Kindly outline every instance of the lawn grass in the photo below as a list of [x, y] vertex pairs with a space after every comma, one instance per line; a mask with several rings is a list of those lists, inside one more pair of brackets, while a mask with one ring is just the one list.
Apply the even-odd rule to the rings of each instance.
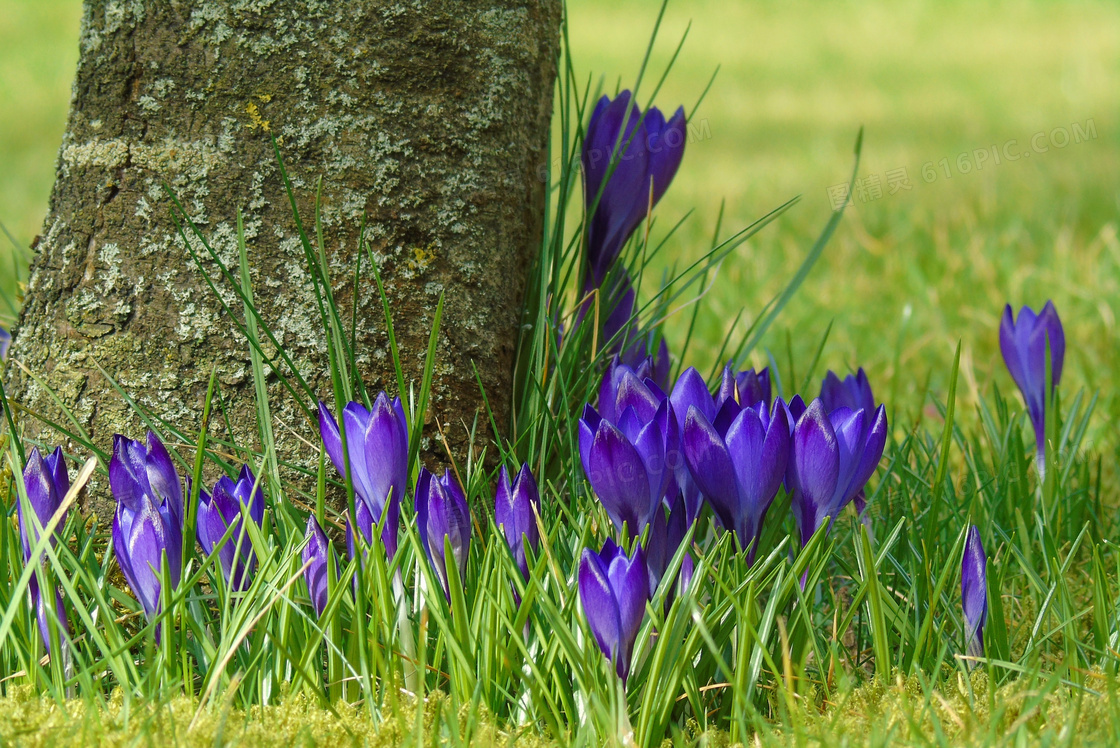
[[[751, 570], [740, 566], [727, 535], [704, 540], [708, 586], [677, 602], [639, 647], [643, 664], [630, 683], [630, 711], [635, 722], [660, 708], [693, 715], [665, 738], [719, 746], [736, 737], [762, 745], [1069, 745], [1120, 737], [1116, 522], [1119, 399], [1114, 395], [1120, 253], [1116, 90], [1120, 81], [1120, 9], [1109, 3], [857, 4], [682, 2], [668, 9], [643, 90], [647, 97], [690, 17], [693, 30], [655, 102], [665, 109], [694, 103], [717, 64], [724, 66], [698, 113], [683, 167], [657, 212], [654, 241], [690, 209], [695, 212], [650, 267], [655, 272], [699, 258], [709, 246], [721, 200], [726, 199], [721, 239], [798, 193], [802, 202], [726, 260], [702, 305], [686, 363], [706, 368], [715, 362], [725, 334], [738, 337], [793, 275], [832, 210], [827, 189], [847, 179], [857, 130], [865, 128], [861, 177], [880, 175], [885, 195], [853, 204], [805, 285], [752, 355], [758, 365], [771, 353], [788, 390], [812, 393], [824, 370], [864, 367], [891, 414], [892, 435], [870, 495], [874, 544], [863, 545], [861, 524], [845, 514], [830, 537], [797, 556], [816, 578], [801, 599], [782, 537], [793, 523], [775, 511], [767, 539], [774, 551]], [[284, 501], [269, 505], [271, 555], [249, 600], [227, 609], [219, 577], [202, 571], [177, 605], [176, 648], [154, 644], [130, 596], [106, 570], [96, 538], [70, 519], [74, 542], [58, 563], [77, 590], [68, 600], [112, 600], [112, 616], [76, 646], [83, 685], [104, 699], [55, 704], [66, 695], [61, 672], [35, 663], [38, 638], [12, 575], [0, 580], [0, 609], [18, 611], [0, 650], [11, 683], [0, 701], [0, 737], [20, 745], [135, 744], [395, 744], [429, 737], [501, 745], [515, 736], [493, 726], [519, 718], [505, 689], [518, 689], [537, 725], [567, 725], [560, 742], [591, 743], [604, 735], [613, 676], [586, 635], [571, 576], [579, 550], [606, 535], [608, 525], [571, 453], [563, 452], [549, 477], [543, 514], [551, 545], [532, 571], [536, 606], [523, 630], [508, 592], [514, 576], [485, 517], [462, 593], [472, 615], [437, 594], [404, 623], [432, 666], [420, 683], [429, 698], [421, 716], [395, 686], [401, 665], [379, 653], [402, 645], [394, 620], [376, 606], [392, 605], [385, 563], [366, 567], [367, 598], [349, 600], [345, 575], [329, 625], [311, 620], [301, 583], [288, 593], [304, 516]], [[1058, 434], [1052, 483], [1039, 484], [1033, 471], [1020, 401], [998, 355], [997, 326], [1004, 302], [1038, 306], [1048, 297], [1059, 307], [1069, 343], [1061, 392], [1067, 430]], [[603, 74], [605, 91], [631, 86], [656, 15], [649, 3], [569, 3], [571, 52], [580, 81]], [[39, 130], [5, 116], [0, 124], [47, 155], [26, 160], [33, 170], [0, 169], [0, 216], [22, 242], [38, 231], [66, 100], [28, 84], [21, 101], [39, 102]], [[989, 662], [971, 671], [963, 659], [959, 588], [960, 531], [971, 521], [985, 534], [1000, 626], [990, 629]], [[73, 51], [77, 3], [31, 7], [0, 0], [0, 35], [20, 40], [31, 32]], [[1033, 134], [1063, 128], [1073, 138], [1076, 122], [1085, 141], [976, 170], [977, 149], [1026, 150]], [[419, 599], [428, 568], [413, 532], [402, 543], [402, 570]], [[210, 709], [187, 731], [220, 652], [232, 658]], [[0, 69], [49, 70], [47, 62], [4, 45]], [[368, 616], [374, 647], [332, 638]], [[476, 468], [466, 477], [471, 498], [484, 502], [493, 480]], [[904, 166], [914, 189], [887, 195], [886, 172]], [[351, 681], [324, 686], [321, 669], [307, 664], [326, 659]], [[377, 695], [358, 708], [344, 704], [364, 677]], [[688, 335], [686, 314], [665, 328], [675, 351]], [[262, 623], [245, 628], [246, 646], [230, 645], [230, 633], [259, 611]], [[679, 632], [694, 654], [658, 659]], [[219, 433], [208, 462], [255, 446], [223, 444]], [[583, 372], [556, 366], [578, 402]], [[521, 670], [520, 658], [549, 662], [543, 679]], [[695, 642], [697, 636], [728, 637], [743, 637], [721, 648]], [[9, 561], [18, 536], [6, 525], [0, 533]], [[576, 416], [560, 411], [556, 431], [570, 434]], [[764, 629], [759, 618], [771, 599], [778, 614]], [[807, 370], [831, 322], [831, 332], [814, 371]], [[638, 723], [639, 740], [655, 740], [656, 726]], [[196, 443], [198, 434], [175, 434], [174, 442]], [[1085, 409], [1094, 392], [1101, 395], [1090, 418]], [[101, 694], [102, 682], [128, 685]]]

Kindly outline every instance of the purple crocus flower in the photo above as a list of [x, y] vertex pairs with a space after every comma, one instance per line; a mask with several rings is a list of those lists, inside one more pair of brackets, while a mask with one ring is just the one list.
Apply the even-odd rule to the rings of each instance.
[[[304, 573], [311, 601], [316, 611], [317, 615], [321, 617], [328, 602], [329, 594], [328, 566], [330, 557], [330, 544], [323, 530], [313, 514], [308, 519], [305, 536], [307, 543], [302, 552], [302, 558], [307, 567]], [[335, 569], [337, 578], [338, 566], [336, 560]]]
[[980, 657], [984, 654], [983, 631], [987, 621], [988, 609], [986, 571], [987, 559], [977, 526], [973, 525], [968, 530], [962, 561], [961, 584], [962, 604], [967, 632], [967, 653], [971, 656]]
[[717, 411], [730, 400], [736, 403], [740, 408], [753, 406], [760, 402], [764, 402], [768, 410], [771, 405], [771, 387], [769, 369], [765, 367], [757, 372], [753, 369], [748, 369], [737, 373], [730, 363], [725, 366], [716, 400]]
[[160, 604], [162, 558], [166, 556], [173, 587], [177, 587], [181, 579], [184, 523], [182, 485], [169, 453], [155, 434], [149, 431], [146, 444], [114, 434], [114, 448], [109, 467], [110, 488], [117, 503], [113, 526], [113, 544], [118, 562], [125, 577], [150, 619], [157, 611]]
[[11, 335], [7, 330], [0, 326], [0, 361], [6, 360], [8, 350], [12, 340]]
[[581, 603], [590, 628], [602, 653], [614, 663], [617, 675], [625, 682], [629, 675], [634, 644], [641, 627], [649, 592], [649, 583], [647, 567], [642, 549], [638, 545], [630, 558], [612, 539], [608, 539], [598, 554], [589, 548], [584, 549], [580, 560], [578, 584]]
[[[44, 528], [58, 510], [69, 488], [69, 479], [64, 456], [60, 447], [46, 457], [42, 457], [38, 449], [33, 448], [26, 464], [23, 475], [29, 507], [38, 524], [37, 528], [24, 513], [23, 501], [17, 502], [17, 514], [25, 563], [43, 564], [43, 556], [32, 561], [33, 546], [38, 543], [40, 530]], [[39, 574], [31, 575], [29, 583], [31, 602], [37, 618], [41, 636], [48, 653], [50, 648], [47, 605], [44, 601], [39, 582]], [[69, 631], [61, 594], [56, 588], [55, 601], [58, 620], [63, 630]], [[56, 544], [62, 526], [66, 521], [63, 513], [50, 541], [52, 547]]]
[[465, 494], [450, 470], [437, 480], [426, 468], [421, 468], [417, 483], [415, 500], [418, 529], [425, 551], [443, 587], [448, 600], [450, 600], [450, 583], [445, 555], [445, 539], [449, 540], [455, 563], [461, 578], [465, 578], [471, 532], [471, 517]]
[[683, 106], [668, 121], [657, 107], [651, 107], [644, 117], [627, 90], [612, 100], [605, 95], [600, 99], [591, 115], [582, 150], [582, 163], [585, 176], [585, 203], [590, 217], [587, 230], [588, 261], [585, 288], [600, 287], [629, 237], [645, 218], [651, 203], [656, 204], [666, 191], [681, 162], [686, 140], [686, 122]]
[[818, 398], [812, 401], [797, 422], [790, 447], [790, 463], [787, 477], [792, 491], [791, 507], [800, 530], [802, 545], [806, 544], [828, 516], [834, 521], [839, 512], [862, 490], [878, 465], [885, 445], [887, 425], [884, 406], [880, 405], [873, 413], [841, 407], [827, 414], [822, 401]]
[[841, 407], [845, 407], [853, 411], [862, 410], [869, 413], [875, 411], [876, 403], [869, 382], [864, 370], [861, 366], [855, 374], [850, 374], [842, 380], [830, 369], [822, 383], [820, 398], [826, 411], [830, 413]]
[[1051, 301], [1047, 301], [1040, 313], [1036, 314], [1031, 308], [1024, 306], [1015, 320], [1011, 305], [1006, 306], [1000, 325], [1000, 348], [1009, 372], [1023, 395], [1036, 436], [1037, 455], [1040, 468], [1044, 465], [1045, 445], [1045, 414], [1047, 395], [1045, 391], [1046, 361], [1046, 346], [1049, 341], [1052, 387], [1056, 387], [1060, 380], [1064, 361], [1065, 341], [1062, 324]]
[[[350, 463], [353, 470], [353, 484], [356, 497], [356, 523], [367, 543], [372, 543], [373, 527], [380, 522], [383, 512], [388, 512], [381, 538], [388, 558], [392, 559], [397, 549], [401, 498], [406, 488], [408, 473], [408, 426], [399, 397], [390, 402], [385, 392], [380, 392], [369, 412], [358, 402], [351, 402], [344, 407], [343, 417]], [[346, 480], [346, 464], [343, 457], [341, 436], [337, 422], [324, 403], [319, 402], [319, 417], [322, 441], [329, 457], [341, 476]]]
[[[592, 488], [620, 533], [625, 525], [631, 537], [637, 536], [653, 518], [654, 512], [670, 488], [670, 482], [681, 460], [679, 452], [679, 433], [668, 397], [649, 378], [642, 382], [630, 368], [619, 365], [611, 374], [619, 377], [613, 408], [614, 421], [608, 420], [588, 404], [579, 423], [581, 462]], [[607, 399], [607, 409], [611, 412], [611, 402]]]
[[786, 474], [790, 448], [790, 433], [786, 409], [783, 403], [777, 401], [770, 410], [761, 399], [753, 406], [743, 407], [725, 429], [713, 424], [699, 407], [691, 406], [686, 417], [682, 441], [685, 457], [693, 477], [724, 528], [735, 532], [742, 547], [749, 548], [748, 563], [753, 563], [765, 516]]
[[[873, 413], [877, 406], [865, 371], [861, 366], [855, 375], [850, 374], [842, 380], [830, 369], [822, 383], [820, 398], [825, 408], [826, 412], [830, 413], [842, 407], [848, 408], [852, 411], [862, 410], [866, 413]], [[866, 504], [862, 489], [853, 497], [857, 513], [863, 517]]]
[[529, 567], [525, 549], [526, 542], [535, 553], [539, 548], [540, 538], [536, 517], [540, 509], [540, 498], [537, 484], [527, 464], [523, 464], [512, 484], [505, 466], [501, 466], [495, 501], [495, 522], [502, 529], [505, 539], [524, 578], [529, 579]]
[[263, 523], [264, 505], [264, 495], [248, 465], [243, 465], [236, 483], [227, 476], [222, 476], [215, 485], [213, 493], [208, 493], [204, 488], [200, 490], [196, 529], [197, 538], [205, 553], [210, 556], [230, 530], [229, 537], [218, 551], [222, 572], [227, 584], [232, 578], [232, 588], [241, 591], [248, 588], [257, 561], [247, 532], [242, 538], [241, 506], [247, 507], [250, 518], [259, 528]]

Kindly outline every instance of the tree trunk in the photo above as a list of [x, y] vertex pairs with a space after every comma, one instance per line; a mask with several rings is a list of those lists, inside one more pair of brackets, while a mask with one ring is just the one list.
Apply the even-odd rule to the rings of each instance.
[[[304, 255], [269, 137], [277, 137], [305, 225], [313, 237], [316, 180], [322, 178], [321, 219], [333, 284], [349, 329], [354, 263], [362, 221], [387, 289], [407, 380], [419, 382], [437, 298], [446, 294], [431, 408], [459, 459], [465, 456], [467, 431], [483, 404], [472, 361], [500, 425], [505, 423], [516, 329], [528, 264], [540, 241], [545, 194], [539, 168], [545, 164], [561, 12], [559, 0], [419, 0], [415, 2], [258, 0], [87, 0], [82, 25], [80, 60], [47, 219], [40, 239], [12, 355], [44, 380], [104, 450], [115, 431], [139, 437], [144, 425], [95, 365], [103, 367], [142, 406], [188, 434], [197, 434], [210, 371], [216, 367], [236, 439], [258, 449], [249, 346], [207, 285], [176, 230], [163, 186], [168, 185], [232, 271], [237, 269], [236, 211], [243, 210], [257, 308], [318, 396], [332, 404], [326, 343]], [[367, 265], [358, 290], [358, 370], [370, 389], [397, 390], [380, 299]], [[280, 456], [313, 466], [318, 456], [299, 439], [317, 442], [317, 432], [272, 376], [269, 389]], [[66, 417], [45, 389], [13, 366], [10, 392], [28, 409], [66, 425]], [[24, 417], [29, 433], [54, 443], [60, 436]], [[242, 305], [226, 285], [221, 293], [239, 318]], [[484, 445], [490, 431], [482, 414], [475, 448]], [[108, 496], [92, 499], [92, 509], [107, 517]], [[210, 433], [224, 433], [224, 419], [217, 417]], [[443, 451], [430, 437], [424, 449]]]

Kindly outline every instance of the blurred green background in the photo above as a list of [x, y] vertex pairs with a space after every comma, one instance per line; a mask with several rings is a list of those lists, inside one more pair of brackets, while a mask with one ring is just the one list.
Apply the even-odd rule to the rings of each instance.
[[[998, 320], [1004, 303], [1039, 305], [1052, 297], [1067, 327], [1067, 387], [1100, 388], [1111, 416], [1120, 417], [1120, 406], [1108, 387], [1119, 360], [1116, 318], [1120, 310], [1120, 2], [761, 2], [677, 0], [666, 11], [640, 100], [645, 102], [690, 22], [688, 38], [655, 103], [670, 110], [683, 103], [690, 112], [692, 135], [680, 173], [656, 213], [662, 231], [693, 209], [683, 231], [670, 240], [664, 262], [686, 262], [707, 249], [721, 201], [727, 200], [723, 237], [797, 194], [801, 204], [730, 258], [705, 301], [690, 362], [709, 363], [741, 307], [745, 326], [790, 277], [830, 215], [829, 188], [847, 180], [857, 130], [865, 126], [863, 186], [818, 267], [763, 342], [782, 367], [792, 355], [799, 381], [830, 321], [835, 323], [815, 373], [864, 365], [880, 397], [894, 395], [906, 414], [919, 415], [927, 386], [943, 393], [957, 339], [963, 340], [963, 393], [972, 398], [995, 381], [1006, 392], [1012, 385], [998, 358]], [[42, 227], [78, 51], [79, 1], [0, 0], [0, 219], [25, 247]], [[659, 9], [656, 1], [569, 1], [570, 35], [578, 75], [609, 91], [632, 86]], [[0, 236], [0, 279], [9, 291], [15, 282], [11, 246]], [[716, 81], [699, 110], [690, 111], [718, 65]], [[679, 346], [686, 324], [671, 320], [669, 338]], [[910, 190], [888, 184], [905, 170]]]

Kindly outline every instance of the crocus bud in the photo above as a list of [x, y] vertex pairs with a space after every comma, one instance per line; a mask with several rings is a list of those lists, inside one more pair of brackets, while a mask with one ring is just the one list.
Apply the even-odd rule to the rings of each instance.
[[1051, 385], [1055, 388], [1059, 383], [1063, 367], [1065, 344], [1063, 327], [1052, 302], [1048, 301], [1038, 315], [1030, 308], [1024, 306], [1014, 320], [1012, 306], [1006, 306], [1000, 325], [1000, 348], [1010, 374], [1023, 395], [1035, 433], [1039, 467], [1044, 466], [1045, 448], [1045, 414], [1047, 395], [1045, 390], [1047, 341], [1050, 349]]
[[425, 468], [421, 468], [417, 483], [415, 502], [419, 535], [427, 555], [444, 589], [446, 597], [450, 600], [450, 586], [445, 555], [446, 540], [450, 541], [451, 550], [461, 578], [465, 578], [471, 532], [471, 522], [469, 509], [464, 492], [449, 470], [438, 480]]
[[615, 665], [616, 674], [625, 682], [630, 672], [634, 644], [640, 629], [649, 592], [649, 582], [646, 562], [640, 546], [635, 548], [631, 558], [612, 540], [608, 539], [599, 553], [584, 548], [580, 561], [578, 583], [581, 603], [590, 628], [602, 653]]
[[[311, 601], [316, 611], [317, 615], [321, 617], [328, 601], [329, 595], [328, 574], [330, 554], [330, 543], [314, 515], [310, 515], [308, 521], [305, 536], [307, 541], [302, 554], [303, 563], [307, 565], [304, 574]], [[337, 560], [335, 564], [336, 578], [338, 569]]]
[[656, 204], [667, 189], [681, 162], [686, 140], [686, 124], [683, 106], [668, 121], [656, 107], [651, 107], [644, 117], [627, 90], [612, 100], [605, 95], [600, 99], [590, 117], [581, 155], [585, 178], [585, 204], [590, 216], [587, 231], [587, 272], [584, 285], [591, 288], [600, 286], [630, 236], [646, 216], [651, 203]]
[[524, 463], [512, 484], [504, 464], [500, 469], [495, 501], [495, 522], [502, 528], [503, 534], [523, 577], [528, 581], [529, 575], [529, 567], [525, 549], [526, 541], [534, 553], [538, 550], [540, 539], [536, 516], [540, 508], [540, 498], [537, 485], [528, 465]]
[[[344, 408], [343, 418], [350, 465], [353, 472], [353, 487], [358, 500], [357, 524], [367, 543], [372, 543], [372, 528], [381, 521], [382, 512], [388, 512], [382, 535], [387, 556], [391, 559], [396, 552], [398, 541], [400, 502], [406, 487], [408, 474], [408, 428], [400, 398], [395, 398], [391, 403], [384, 392], [380, 391], [370, 411], [353, 401]], [[341, 436], [337, 422], [325, 404], [319, 402], [319, 415], [321, 437], [328, 456], [344, 480], [346, 476], [346, 462], [343, 456]]]
[[962, 559], [961, 584], [962, 606], [966, 626], [967, 652], [970, 656], [980, 657], [984, 654], [983, 634], [988, 612], [986, 570], [987, 557], [977, 527], [973, 524], [968, 531]]
[[2, 327], [0, 327], [0, 361], [6, 360], [8, 350], [12, 339], [10, 333]]
[[841, 407], [827, 414], [821, 399], [817, 398], [812, 401], [797, 422], [791, 444], [790, 463], [787, 477], [792, 491], [791, 508], [800, 530], [802, 545], [806, 544], [827, 517], [834, 518], [864, 487], [878, 465], [885, 445], [887, 425], [884, 406], [879, 406], [873, 413]]
[[263, 523], [264, 495], [248, 465], [243, 465], [236, 483], [227, 476], [221, 476], [211, 493], [201, 489], [197, 514], [196, 533], [199, 542], [207, 556], [213, 554], [229, 530], [229, 536], [218, 550], [220, 563], [224, 579], [236, 590], [248, 589], [256, 563], [256, 559], [248, 534], [242, 534], [241, 507], [246, 506], [250, 517], [259, 528]]
[[[38, 450], [33, 448], [29, 457], [23, 474], [29, 508], [34, 514], [38, 527], [24, 513], [23, 502], [17, 502], [17, 514], [25, 563], [38, 565], [44, 562], [43, 556], [32, 560], [32, 547], [38, 543], [40, 530], [44, 528], [58, 510], [69, 488], [69, 480], [65, 460], [61, 448], [57, 448], [48, 457], [43, 458]], [[36, 614], [42, 638], [46, 648], [50, 649], [47, 606], [39, 584], [39, 574], [31, 575], [29, 590], [32, 607]], [[69, 630], [60, 591], [55, 590], [55, 602], [58, 621], [64, 630]], [[50, 541], [52, 548], [57, 542], [57, 538], [66, 517], [63, 513]]]
[[154, 433], [148, 431], [147, 444], [114, 434], [114, 448], [109, 467], [110, 488], [117, 503], [112, 532], [116, 558], [125, 577], [149, 618], [157, 612], [160, 604], [162, 558], [166, 557], [173, 588], [180, 582], [182, 568], [183, 534], [183, 498], [181, 481], [167, 450]]
[[769, 410], [761, 399], [753, 406], [745, 406], [723, 432], [713, 425], [699, 408], [691, 406], [686, 418], [683, 440], [684, 453], [694, 479], [711, 505], [716, 516], [724, 527], [735, 532], [742, 547], [749, 548], [748, 563], [753, 563], [765, 516], [786, 474], [790, 440], [786, 409], [779, 401]]

